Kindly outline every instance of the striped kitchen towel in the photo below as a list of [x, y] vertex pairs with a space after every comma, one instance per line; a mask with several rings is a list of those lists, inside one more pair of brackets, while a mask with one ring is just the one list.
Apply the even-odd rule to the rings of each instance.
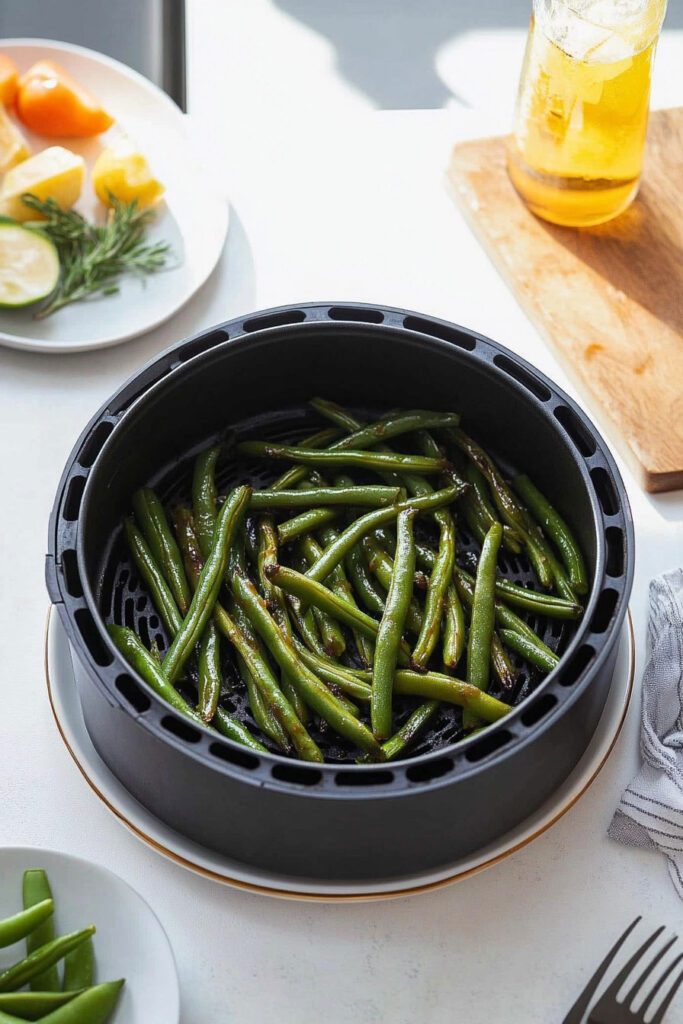
[[650, 585], [650, 615], [648, 635], [650, 652], [643, 679], [641, 742], [642, 768], [624, 793], [608, 831], [611, 838], [629, 845], [658, 850], [667, 857], [671, 877], [680, 897], [683, 898], [683, 568], [655, 578]]

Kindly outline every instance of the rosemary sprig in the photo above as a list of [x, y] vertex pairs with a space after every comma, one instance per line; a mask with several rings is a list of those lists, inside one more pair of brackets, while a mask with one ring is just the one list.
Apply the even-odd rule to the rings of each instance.
[[153, 216], [152, 210], [138, 210], [136, 201], [129, 204], [123, 203], [111, 196], [112, 205], [105, 224], [101, 226], [90, 223], [74, 210], [62, 210], [53, 199], [42, 200], [28, 192], [22, 197], [27, 206], [41, 213], [46, 219], [31, 224], [44, 232], [56, 244], [62, 269], [59, 283], [47, 303], [34, 316], [42, 320], [65, 306], [98, 292], [107, 295], [118, 291], [117, 279], [126, 272], [142, 276], [156, 272], [165, 266], [170, 247], [167, 242], [144, 243], [146, 227]]

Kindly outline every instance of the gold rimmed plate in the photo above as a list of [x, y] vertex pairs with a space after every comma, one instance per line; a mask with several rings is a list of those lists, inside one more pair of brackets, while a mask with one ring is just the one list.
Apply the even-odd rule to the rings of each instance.
[[483, 849], [438, 870], [383, 882], [325, 883], [261, 871], [214, 852], [182, 836], [153, 815], [130, 794], [97, 754], [86, 729], [76, 688], [69, 645], [58, 615], [51, 612], [48, 617], [45, 657], [46, 679], [50, 703], [59, 732], [75, 764], [94, 793], [131, 832], [153, 849], [177, 864], [214, 881], [252, 892], [282, 898], [328, 902], [349, 902], [397, 898], [433, 890], [462, 880], [499, 862], [526, 846], [549, 829], [574, 806], [595, 780], [609, 757], [623, 726], [633, 689], [635, 654], [633, 630], [630, 614], [621, 636], [613, 680], [603, 714], [587, 750], [579, 763], [564, 783], [540, 809], [514, 829]]

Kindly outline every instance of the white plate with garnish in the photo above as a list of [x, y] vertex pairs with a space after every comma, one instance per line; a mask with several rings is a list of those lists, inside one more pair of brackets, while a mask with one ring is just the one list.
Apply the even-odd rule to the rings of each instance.
[[104, 109], [116, 121], [104, 133], [88, 138], [63, 138], [34, 134], [12, 110], [9, 116], [25, 137], [32, 156], [51, 146], [60, 146], [84, 158], [86, 170], [81, 194], [73, 209], [89, 221], [103, 225], [108, 211], [95, 194], [91, 170], [102, 151], [111, 147], [118, 151], [126, 145], [144, 155], [154, 176], [166, 189], [160, 201], [152, 208], [153, 218], [145, 229], [144, 244], [169, 243], [164, 268], [143, 276], [126, 273], [116, 282], [119, 290], [113, 294], [96, 293], [67, 305], [43, 318], [37, 317], [44, 304], [0, 310], [0, 344], [43, 352], [76, 352], [113, 345], [149, 331], [176, 313], [206, 281], [222, 254], [229, 223], [229, 204], [214, 180], [214, 172], [195, 159], [187, 118], [168, 96], [141, 75], [113, 59], [75, 45], [27, 39], [0, 40], [0, 54], [12, 59], [21, 75], [39, 61], [52, 61], [99, 101]]
[[[0, 850], [0, 921], [23, 910], [22, 887], [24, 872], [42, 869], [46, 874], [54, 904], [52, 923], [55, 937], [65, 936], [93, 925], [97, 928], [92, 938], [94, 953], [93, 985], [124, 980], [108, 1024], [178, 1024], [180, 1013], [179, 987], [175, 962], [170, 943], [158, 918], [142, 897], [125, 882], [106, 868], [68, 854], [41, 848], [9, 847]], [[21, 939], [13, 945], [0, 949], [0, 972], [22, 960], [26, 955], [26, 939]], [[59, 987], [63, 984], [64, 960], [57, 963]]]

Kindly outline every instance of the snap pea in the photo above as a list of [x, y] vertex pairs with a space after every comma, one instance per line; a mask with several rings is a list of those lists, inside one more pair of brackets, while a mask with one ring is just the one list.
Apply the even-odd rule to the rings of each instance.
[[375, 527], [395, 520], [402, 511], [411, 508], [416, 512], [433, 511], [457, 500], [466, 485], [457, 483], [423, 496], [411, 498], [397, 503], [388, 508], [374, 510], [358, 518], [342, 532], [336, 542], [326, 548], [322, 557], [308, 570], [306, 575], [313, 580], [322, 581], [345, 556], [350, 549]]
[[215, 716], [222, 688], [222, 674], [220, 660], [220, 639], [218, 631], [214, 623], [209, 621], [200, 642], [198, 664], [198, 703], [197, 710], [205, 723], [210, 723]]
[[413, 533], [414, 509], [408, 508], [400, 512], [397, 521], [397, 543], [395, 553], [393, 574], [383, 615], [378, 630], [372, 679], [371, 718], [373, 734], [379, 740], [388, 740], [392, 730], [392, 705], [393, 683], [405, 621], [411, 599], [415, 566], [415, 553]]
[[196, 534], [203, 557], [207, 558], [211, 550], [217, 514], [217, 491], [215, 479], [215, 468], [222, 449], [218, 446], [214, 446], [201, 453], [197, 458], [195, 462], [192, 484], [192, 506], [194, 523]]
[[90, 926], [79, 931], [58, 937], [30, 953], [27, 957], [8, 968], [0, 972], [0, 992], [12, 991], [23, 987], [35, 976], [40, 974], [60, 961], [68, 953], [95, 933], [95, 926]]
[[131, 516], [124, 519], [124, 529], [129, 549], [135, 565], [150, 594], [154, 605], [168, 633], [172, 637], [176, 634], [182, 623], [182, 618], [173, 594], [163, 574], [155, 561], [142, 533], [136, 526]]
[[382, 760], [384, 755], [369, 730], [342, 706], [298, 657], [293, 647], [281, 633], [271, 616], [264, 602], [247, 576], [239, 570], [232, 574], [231, 582], [236, 600], [241, 604], [255, 629], [259, 634], [284, 673], [288, 676], [307, 704], [337, 732], [353, 742], [376, 759]]
[[[28, 908], [47, 899], [52, 899], [52, 892], [46, 872], [42, 869], [27, 869], [24, 873], [22, 883], [22, 895], [24, 909]], [[54, 917], [49, 917], [36, 928], [27, 936], [26, 945], [27, 955], [54, 939]], [[52, 966], [30, 980], [30, 988], [44, 992], [57, 992], [60, 987], [59, 975], [56, 966]]]
[[510, 629], [501, 629], [499, 635], [504, 644], [530, 662], [546, 672], [552, 671], [559, 662], [558, 657], [552, 652], [547, 653], [539, 648], [538, 644], [531, 642], [527, 636]]
[[364, 507], [383, 507], [399, 500], [401, 488], [377, 485], [353, 486], [343, 487], [329, 487], [319, 486], [309, 490], [272, 490], [254, 491], [250, 500], [250, 508], [255, 511], [264, 511], [301, 508], [307, 509], [331, 506]]
[[241, 454], [295, 462], [308, 466], [336, 467], [353, 466], [365, 469], [404, 471], [429, 474], [442, 472], [447, 466], [446, 459], [432, 459], [425, 457], [399, 453], [390, 453], [347, 448], [309, 449], [298, 446], [277, 445], [269, 442], [253, 441], [245, 441], [237, 444], [237, 451]]
[[[78, 993], [74, 991], [38, 991], [0, 993], [0, 1014], [5, 1015], [10, 1015], [22, 1021], [43, 1019], [54, 1010], [74, 999]], [[2, 1023], [4, 1017], [0, 1016], [0, 1024]]]
[[585, 594], [588, 589], [587, 571], [581, 550], [566, 522], [526, 475], [519, 475], [513, 481], [513, 486], [532, 514], [559, 550], [568, 573], [571, 586], [578, 594]]
[[494, 604], [496, 563], [502, 536], [502, 527], [500, 523], [495, 523], [490, 528], [482, 549], [476, 576], [467, 653], [467, 681], [481, 690], [487, 691], [489, 683], [489, 663], [494, 624], [495, 609]]
[[88, 938], [75, 949], [68, 953], [64, 961], [64, 971], [63, 990], [77, 992], [92, 986], [94, 977], [95, 961], [94, 946], [92, 938]]
[[186, 616], [163, 661], [163, 672], [171, 683], [177, 679], [201, 636], [214, 608], [225, 573], [229, 550], [236, 531], [248, 503], [251, 491], [250, 487], [242, 486], [233, 490], [220, 510], [216, 523], [213, 545], [202, 570]]
[[176, 710], [197, 722], [203, 724], [201, 719], [176, 689], [153, 657], [132, 629], [114, 624], [109, 624], [107, 628], [110, 636], [116, 647], [131, 666], [160, 697]]
[[117, 1004], [124, 981], [120, 980], [100, 984], [87, 989], [77, 995], [67, 1003], [52, 1012], [42, 1019], [42, 1024], [105, 1024], [109, 1019]]
[[[373, 618], [334, 593], [325, 586], [294, 570], [279, 565], [268, 569], [271, 580], [288, 593], [314, 606], [322, 609], [346, 625], [355, 627], [371, 639], [376, 639], [379, 629], [379, 623]], [[399, 651], [399, 658], [404, 664], [409, 662], [409, 647], [402, 641]]]
[[336, 521], [339, 517], [339, 510], [335, 508], [313, 508], [279, 524], [277, 528], [278, 539], [280, 544], [289, 544], [300, 536], [312, 533], [325, 526]]
[[0, 948], [14, 944], [31, 933], [45, 921], [52, 916], [54, 909], [53, 899], [48, 898], [25, 909], [12, 916], [0, 921]]
[[152, 488], [141, 488], [133, 495], [133, 506], [138, 524], [149, 546], [153, 559], [163, 574], [172, 592], [181, 615], [185, 616], [189, 608], [191, 597], [190, 590], [183, 569], [182, 559], [162, 505]]
[[[343, 633], [335, 621], [324, 610], [314, 606], [314, 612], [316, 620], [326, 654], [335, 657], [340, 657], [346, 649], [346, 643]], [[311, 535], [305, 535], [299, 542], [299, 549], [307, 565], [313, 564], [323, 555], [323, 549]], [[330, 584], [333, 589], [335, 581], [331, 577]]]

